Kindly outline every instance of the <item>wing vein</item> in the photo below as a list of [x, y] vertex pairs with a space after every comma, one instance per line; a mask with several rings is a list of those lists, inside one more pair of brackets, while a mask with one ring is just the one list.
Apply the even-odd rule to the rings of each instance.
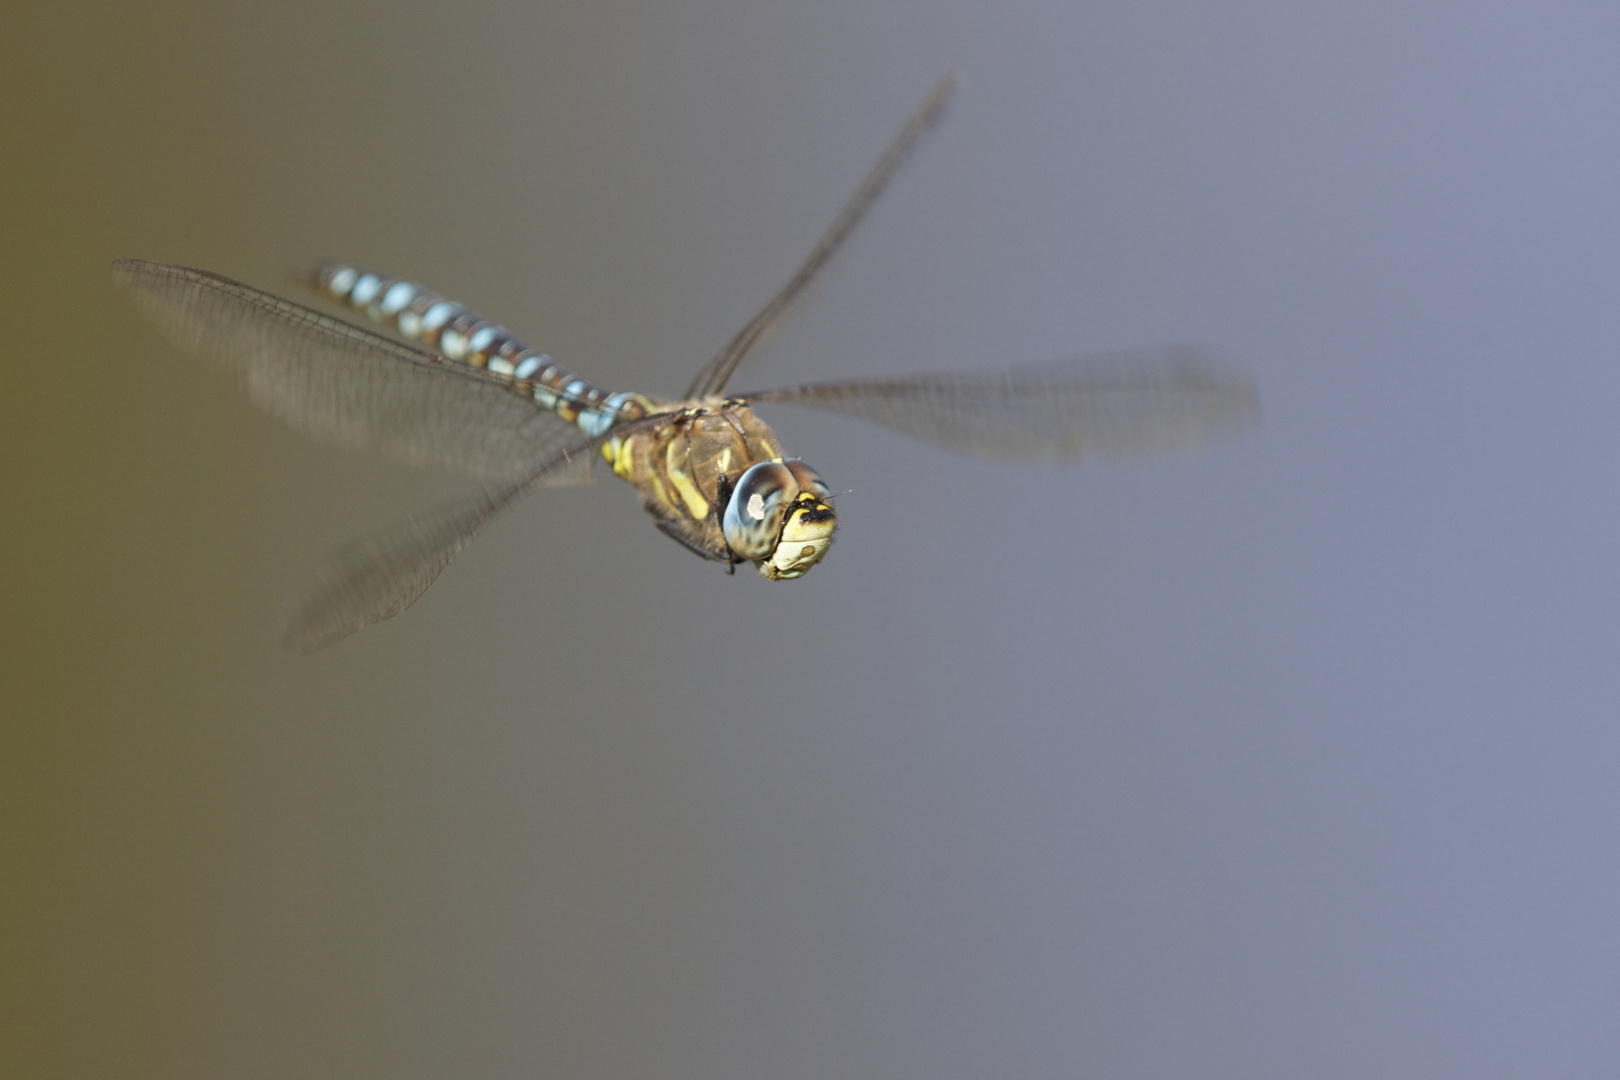
[[1258, 394], [1251, 376], [1240, 364], [1198, 345], [1167, 348], [1123, 351], [981, 374], [939, 374], [809, 385], [743, 396], [749, 402], [777, 401], [805, 405], [860, 418], [920, 439], [976, 456], [1035, 461], [1073, 461], [1091, 457], [1140, 456], [1193, 450], [1236, 438], [1252, 428], [1259, 420]]
[[771, 325], [811, 281], [857, 225], [938, 114], [954, 83], [954, 76], [947, 76], [938, 82], [930, 94], [892, 141], [788, 283], [769, 301], [699, 373], [685, 394], [688, 400], [722, 394], [734, 371]]
[[[553, 451], [580, 436], [578, 429], [538, 405], [519, 382], [382, 335], [207, 271], [127, 259], [115, 264], [115, 278], [129, 290], [143, 311], [184, 350], [236, 372], [256, 405], [302, 432], [340, 445], [375, 449], [404, 460], [494, 480], [527, 475]], [[577, 481], [577, 475], [562, 475], [554, 483]]]

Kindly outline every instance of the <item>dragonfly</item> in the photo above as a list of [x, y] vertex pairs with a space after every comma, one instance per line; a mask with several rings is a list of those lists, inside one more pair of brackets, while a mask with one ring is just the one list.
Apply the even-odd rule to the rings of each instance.
[[699, 372], [678, 400], [604, 391], [470, 309], [411, 282], [345, 262], [324, 262], [308, 276], [317, 294], [385, 326], [385, 334], [207, 271], [140, 260], [118, 260], [113, 273], [148, 317], [184, 350], [236, 373], [253, 403], [310, 436], [476, 477], [485, 483], [480, 494], [404, 520], [338, 550], [282, 621], [281, 642], [298, 652], [320, 649], [407, 609], [494, 517], [537, 489], [589, 481], [598, 461], [635, 489], [657, 528], [690, 551], [731, 571], [747, 562], [772, 581], [798, 579], [826, 557], [837, 525], [834, 494], [814, 469], [785, 450], [754, 407], [786, 403], [846, 414], [969, 455], [1033, 462], [1062, 462], [1197, 449], [1241, 435], [1258, 420], [1258, 390], [1243, 366], [1205, 347], [1186, 345], [1121, 351], [980, 373], [936, 373], [806, 384], [754, 393], [729, 393], [733, 373], [849, 236], [942, 110], [954, 79], [940, 81], [899, 131], [792, 277]]

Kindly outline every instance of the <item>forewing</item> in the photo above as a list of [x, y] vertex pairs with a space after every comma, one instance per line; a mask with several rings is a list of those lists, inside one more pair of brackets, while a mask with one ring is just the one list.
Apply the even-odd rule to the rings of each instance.
[[1075, 461], [1083, 458], [1148, 455], [1191, 450], [1234, 439], [1254, 427], [1259, 419], [1258, 393], [1251, 377], [1240, 365], [1200, 346], [1176, 346], [1160, 349], [1116, 352], [983, 374], [934, 374], [806, 386], [744, 396], [749, 402], [778, 401], [807, 405], [862, 418], [900, 432], [971, 455], [1033, 461]]
[[841, 210], [835, 220], [790, 280], [697, 375], [684, 396], [690, 399], [721, 394], [740, 363], [783, 312], [808, 285], [854, 229], [937, 116], [954, 85], [954, 76], [947, 75], [936, 84], [928, 97], [897, 134]]
[[[581, 436], [579, 430], [541, 407], [513, 380], [387, 337], [209, 272], [136, 260], [115, 262], [115, 276], [152, 320], [186, 350], [238, 372], [255, 404], [302, 432], [345, 446], [375, 448], [415, 464], [428, 464], [479, 477], [502, 480], [528, 474], [553, 453]], [[549, 478], [548, 484], [580, 482], [589, 472], [563, 471]]]

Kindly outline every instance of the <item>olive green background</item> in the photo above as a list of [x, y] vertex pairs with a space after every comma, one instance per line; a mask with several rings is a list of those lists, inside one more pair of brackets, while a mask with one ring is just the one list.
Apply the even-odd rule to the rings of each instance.
[[[0, 603], [0, 1075], [24, 1077], [1612, 1076], [1620, 1057], [1619, 711], [1620, 459], [1620, 18], [1611, 4], [1285, 3], [478, 3], [454, 5], [9, 5], [0, 16]], [[275, 649], [275, 610], [335, 545], [469, 486], [309, 443], [251, 410], [228, 380], [169, 349], [111, 286], [110, 261], [128, 255], [196, 265], [296, 295], [288, 274], [323, 256], [358, 259], [468, 302], [608, 388], [673, 393], [782, 282], [908, 110], [950, 69], [961, 83], [943, 123], [738, 386], [934, 368], [982, 368], [1097, 349], [1196, 339], [1247, 357], [1261, 382], [1267, 425], [1247, 445], [1195, 460], [1073, 471], [974, 463], [836, 418], [772, 412], [779, 434], [846, 495], [833, 553], [800, 583], [727, 578], [657, 535], [620, 484], [543, 493], [491, 528], [406, 616], [311, 659]]]

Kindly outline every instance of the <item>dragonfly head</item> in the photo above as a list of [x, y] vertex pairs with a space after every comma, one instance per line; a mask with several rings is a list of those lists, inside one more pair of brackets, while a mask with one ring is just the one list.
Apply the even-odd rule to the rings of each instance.
[[773, 580], [799, 578], [826, 555], [837, 522], [827, 487], [813, 469], [798, 460], [760, 462], [743, 473], [733, 488], [721, 519], [725, 540], [734, 554], [755, 564], [763, 576]]

